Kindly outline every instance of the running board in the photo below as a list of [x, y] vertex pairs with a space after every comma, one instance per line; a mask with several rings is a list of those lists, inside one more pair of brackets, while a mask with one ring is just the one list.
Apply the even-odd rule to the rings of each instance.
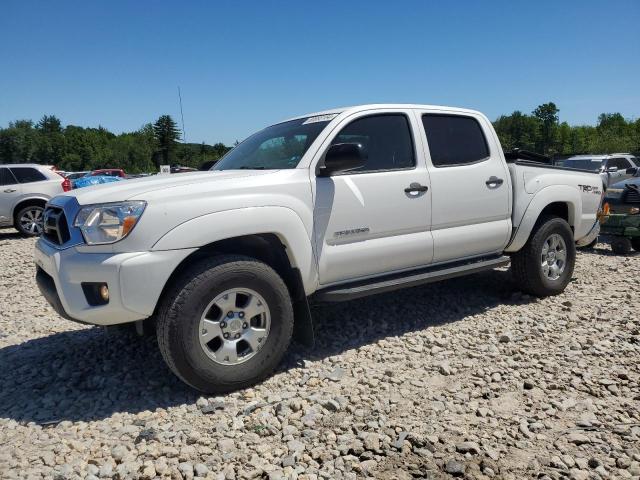
[[403, 288], [411, 287], [492, 269], [510, 264], [510, 259], [507, 255], [498, 257], [484, 258], [464, 263], [446, 264], [398, 274], [375, 278], [365, 281], [359, 281], [319, 290], [312, 298], [312, 302], [338, 302], [350, 300], [370, 295], [387, 292]]

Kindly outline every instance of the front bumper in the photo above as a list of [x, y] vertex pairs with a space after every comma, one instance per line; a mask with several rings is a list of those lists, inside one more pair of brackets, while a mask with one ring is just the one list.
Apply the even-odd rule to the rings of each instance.
[[[35, 261], [37, 266], [36, 281], [42, 294], [58, 313], [65, 318], [85, 323], [99, 325], [110, 325], [130, 322], [147, 318], [152, 315], [162, 291], [173, 270], [195, 249], [117, 253], [91, 253], [81, 252], [75, 247], [59, 250], [41, 238], [35, 245]], [[109, 301], [106, 305], [93, 306], [89, 304], [82, 287], [83, 282], [105, 282], [109, 289]]]

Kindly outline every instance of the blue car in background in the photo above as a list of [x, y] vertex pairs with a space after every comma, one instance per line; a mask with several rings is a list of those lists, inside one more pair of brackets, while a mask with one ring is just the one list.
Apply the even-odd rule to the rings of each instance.
[[81, 188], [89, 186], [107, 183], [117, 182], [125, 179], [121, 177], [102, 175], [94, 175], [92, 176], [86, 176], [76, 179], [73, 183], [74, 188]]

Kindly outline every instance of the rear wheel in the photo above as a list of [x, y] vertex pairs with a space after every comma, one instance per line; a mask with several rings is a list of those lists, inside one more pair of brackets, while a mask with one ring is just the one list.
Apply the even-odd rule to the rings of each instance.
[[612, 250], [615, 254], [622, 255], [627, 255], [631, 252], [632, 244], [631, 240], [625, 237], [620, 236], [618, 237], [614, 237], [611, 242], [611, 246]]
[[547, 216], [540, 218], [526, 244], [521, 250], [512, 256], [512, 273], [517, 284], [521, 290], [527, 293], [541, 297], [559, 294], [564, 291], [571, 278], [575, 262], [576, 250], [572, 230], [566, 221], [558, 217]]
[[204, 392], [221, 393], [253, 385], [268, 376], [281, 360], [289, 344], [293, 329], [293, 308], [287, 287], [277, 273], [268, 265], [248, 257], [225, 255], [202, 261], [191, 266], [177, 281], [162, 303], [156, 325], [159, 346], [164, 359], [175, 374], [189, 385]]
[[29, 205], [19, 210], [16, 215], [15, 228], [22, 234], [28, 236], [37, 236], [41, 235], [43, 230], [44, 208], [38, 205]]
[[636, 238], [631, 239], [631, 243], [634, 250], [640, 252], [640, 237], [636, 237]]

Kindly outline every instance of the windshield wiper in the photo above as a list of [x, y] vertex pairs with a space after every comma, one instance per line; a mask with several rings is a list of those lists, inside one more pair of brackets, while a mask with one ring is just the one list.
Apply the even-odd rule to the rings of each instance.
[[263, 170], [266, 168], [263, 166], [257, 166], [253, 167], [249, 166], [241, 166], [237, 168], [239, 169], [250, 170]]

